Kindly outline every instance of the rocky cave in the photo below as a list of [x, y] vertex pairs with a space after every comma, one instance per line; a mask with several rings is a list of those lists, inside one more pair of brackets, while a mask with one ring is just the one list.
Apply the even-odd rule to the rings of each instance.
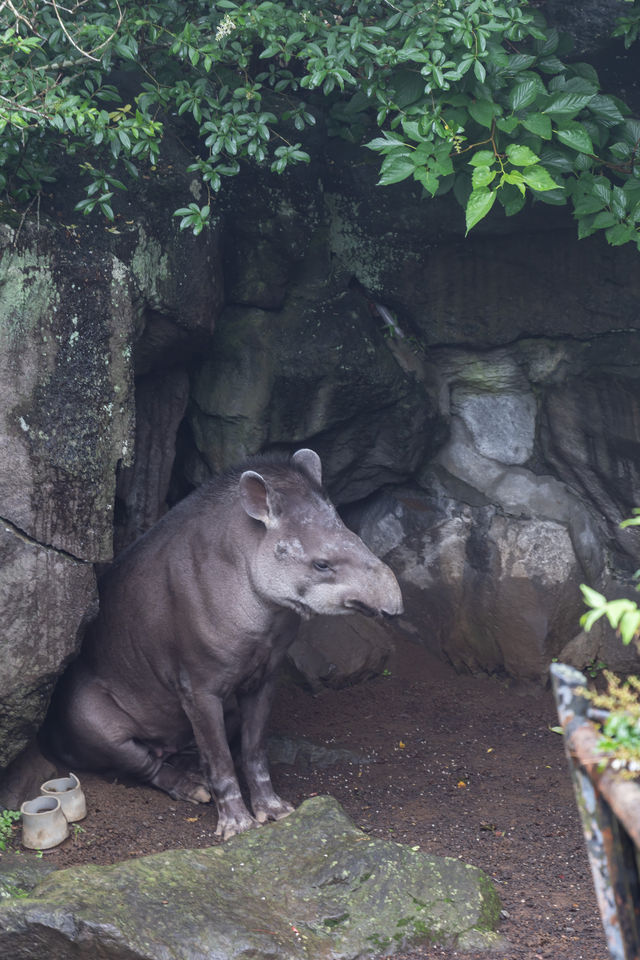
[[[130, 197], [117, 234], [70, 219], [62, 204], [41, 224], [3, 225], [0, 297], [2, 570], [1, 763], [5, 767], [25, 748], [39, 728], [55, 678], [74, 653], [96, 602], [95, 571], [202, 480], [259, 450], [311, 447], [321, 455], [328, 489], [347, 523], [397, 572], [407, 612], [395, 629], [467, 672], [501, 672], [520, 681], [544, 683], [553, 657], [583, 666], [596, 658], [623, 669], [633, 656], [603, 629], [580, 632], [581, 581], [614, 596], [630, 591], [638, 554], [638, 533], [618, 526], [640, 500], [640, 354], [637, 312], [639, 286], [635, 251], [577, 238], [563, 210], [534, 208], [513, 232], [511, 221], [496, 219], [463, 240], [460, 211], [446, 200], [420, 204], [412, 187], [376, 188], [374, 165], [347, 145], [333, 142], [311, 171], [289, 173], [276, 183], [254, 175], [236, 181], [212, 232], [199, 238], [177, 233], [165, 212], [175, 183], [170, 174], [152, 196]], [[308, 625], [290, 655], [292, 664], [310, 688], [351, 683], [380, 669], [391, 638], [374, 624]]]

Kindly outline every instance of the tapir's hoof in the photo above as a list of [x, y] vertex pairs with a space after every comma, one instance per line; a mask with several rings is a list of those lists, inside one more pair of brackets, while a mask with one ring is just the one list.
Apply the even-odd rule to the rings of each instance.
[[255, 819], [261, 824], [271, 820], [279, 820], [284, 818], [294, 811], [295, 808], [288, 802], [277, 798], [277, 802], [273, 802], [260, 807], [254, 807]]
[[202, 783], [198, 783], [185, 778], [168, 791], [170, 795], [173, 799], [180, 800], [196, 804], [202, 804], [211, 802], [211, 794]]
[[151, 782], [157, 787], [168, 793], [173, 799], [196, 803], [208, 803], [211, 799], [211, 795], [207, 788], [197, 776], [189, 773], [185, 773], [165, 763], [160, 768], [158, 772]]
[[207, 789], [202, 785], [198, 785], [187, 799], [191, 802], [202, 804], [209, 803], [211, 800], [211, 795]]
[[219, 815], [218, 822], [215, 833], [215, 836], [220, 838], [225, 841], [234, 836], [249, 829], [255, 828], [258, 824], [248, 813], [246, 815], [238, 816], [227, 816]]

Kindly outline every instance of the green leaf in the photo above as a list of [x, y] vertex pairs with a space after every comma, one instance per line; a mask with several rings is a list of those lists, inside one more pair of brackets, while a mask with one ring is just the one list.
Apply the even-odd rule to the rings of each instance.
[[544, 109], [543, 113], [553, 116], [573, 116], [580, 112], [584, 107], [588, 105], [593, 98], [594, 94], [565, 92], [552, 96], [551, 100]]
[[476, 152], [469, 161], [469, 164], [473, 166], [489, 166], [495, 161], [495, 155], [493, 151], [486, 150], [482, 150]]
[[473, 171], [472, 178], [472, 184], [474, 190], [479, 187], [486, 186], [493, 181], [498, 171], [487, 166], [476, 166]]
[[634, 228], [628, 224], [618, 224], [610, 228], [605, 231], [605, 235], [608, 243], [613, 246], [623, 245], [633, 239], [635, 235]]
[[502, 117], [496, 120], [496, 125], [500, 130], [510, 134], [518, 127], [520, 122], [518, 118], [514, 116], [509, 117]]
[[516, 213], [520, 213], [526, 202], [526, 198], [524, 194], [519, 191], [513, 197], [505, 202], [504, 207], [504, 211], [507, 217], [513, 217]]
[[482, 62], [478, 58], [474, 62], [474, 73], [477, 79], [480, 83], [484, 83], [486, 76], [486, 69]]
[[503, 174], [501, 183], [515, 185], [521, 193], [525, 193], [524, 183], [525, 183], [523, 174], [519, 170], [515, 170], [508, 173]]
[[589, 632], [594, 623], [603, 616], [605, 612], [603, 608], [599, 609], [594, 609], [584, 614], [580, 617], [579, 622], [586, 632]]
[[413, 174], [414, 179], [421, 183], [427, 192], [432, 196], [434, 196], [440, 184], [439, 178], [425, 167], [419, 167], [414, 169]]
[[487, 100], [478, 100], [470, 102], [468, 109], [469, 113], [474, 120], [482, 126], [490, 128], [498, 108], [496, 104]]
[[265, 48], [259, 56], [259, 59], [267, 59], [275, 56], [280, 53], [281, 49], [279, 44], [274, 43]]
[[508, 57], [508, 64], [502, 72], [506, 74], [514, 74], [522, 70], [527, 69], [534, 63], [536, 59], [535, 56], [528, 54], [517, 54]]
[[624, 613], [619, 623], [620, 634], [624, 644], [627, 646], [640, 630], [640, 612], [637, 608], [634, 610], [629, 610]]
[[403, 119], [402, 122], [402, 128], [406, 136], [417, 142], [424, 140], [420, 132], [420, 125], [418, 121]]
[[529, 166], [538, 162], [539, 158], [530, 148], [524, 145], [516, 144], [509, 144], [506, 149], [507, 156], [512, 163], [518, 166]]
[[392, 79], [392, 83], [395, 90], [395, 101], [399, 107], [404, 108], [410, 104], [422, 99], [424, 94], [425, 80], [419, 73], [405, 69], [401, 69], [396, 72]]
[[404, 142], [400, 140], [390, 140], [387, 136], [375, 138], [365, 144], [366, 147], [381, 153], [384, 152], [394, 152], [397, 148], [398, 142]]
[[605, 229], [615, 225], [618, 221], [615, 215], [610, 211], [602, 210], [594, 217], [592, 224], [595, 229]]
[[515, 85], [510, 92], [508, 99], [509, 105], [513, 112], [523, 109], [534, 102], [540, 91], [540, 81], [531, 79], [527, 79]]
[[521, 121], [522, 125], [530, 132], [544, 139], [550, 139], [552, 134], [552, 126], [550, 117], [545, 116], [540, 113], [535, 113], [524, 117]]
[[540, 37], [534, 44], [536, 50], [541, 57], [555, 52], [558, 47], [560, 38], [557, 28], [553, 27], [548, 27]]
[[608, 621], [613, 628], [617, 628], [624, 614], [628, 612], [633, 612], [638, 608], [634, 602], [624, 598], [606, 602], [605, 607], [605, 611]]
[[592, 99], [589, 104], [590, 111], [594, 113], [600, 121], [605, 123], [608, 126], [614, 126], [622, 122], [624, 118], [618, 106], [612, 97], [604, 95], [596, 94]]
[[607, 602], [606, 597], [585, 584], [581, 584], [580, 589], [582, 593], [584, 602], [589, 606], [594, 608], [601, 607]]
[[554, 190], [558, 188], [558, 184], [554, 181], [549, 173], [540, 163], [524, 168], [522, 172], [523, 178], [525, 182], [531, 189], [544, 192]]
[[562, 143], [579, 152], [587, 154], [593, 154], [594, 152], [592, 141], [586, 129], [582, 124], [575, 122], [567, 122], [560, 128], [556, 129], [556, 136]]
[[465, 214], [466, 226], [466, 234], [482, 219], [489, 213], [495, 201], [497, 193], [496, 191], [492, 191], [485, 187], [471, 191], [472, 192], [467, 203]]
[[556, 74], [566, 71], [566, 66], [557, 56], [550, 56], [543, 59], [539, 60], [537, 65], [538, 69], [545, 73]]
[[522, 191], [518, 188], [506, 186], [500, 192], [499, 198], [505, 212], [505, 216], [512, 216], [518, 213], [523, 207], [526, 201], [526, 197]]
[[627, 196], [620, 186], [614, 186], [611, 192], [611, 204], [614, 213], [621, 219], [628, 213], [628, 200]]
[[595, 196], [602, 200], [603, 205], [611, 203], [612, 191], [609, 181], [604, 177], [599, 177], [593, 181], [592, 189]]
[[381, 166], [380, 177], [378, 181], [378, 185], [387, 185], [401, 181], [414, 174], [415, 165], [412, 161], [402, 157], [391, 156], [386, 158]]
[[595, 195], [584, 195], [577, 200], [574, 204], [574, 214], [579, 217], [587, 216], [587, 215], [599, 212], [603, 209], [604, 205], [603, 201]]

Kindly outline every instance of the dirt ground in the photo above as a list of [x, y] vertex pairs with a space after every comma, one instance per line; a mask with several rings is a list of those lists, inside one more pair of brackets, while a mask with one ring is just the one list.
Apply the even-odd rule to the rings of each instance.
[[[305, 762], [272, 766], [275, 789], [295, 804], [316, 793], [334, 795], [359, 827], [376, 836], [418, 846], [425, 852], [459, 858], [485, 870], [498, 889], [504, 908], [500, 931], [510, 944], [497, 955], [502, 960], [608, 960], [605, 943], [560, 736], [549, 729], [557, 723], [551, 693], [541, 690], [525, 692], [499, 678], [461, 676], [416, 645], [400, 642], [384, 676], [344, 691], [327, 691], [315, 697], [289, 682], [282, 685], [271, 723], [273, 733], [304, 738], [331, 748], [344, 747], [370, 757], [370, 763], [344, 762], [326, 766]], [[88, 799], [89, 815], [61, 846], [44, 854], [60, 867], [80, 863], [106, 863], [176, 847], [198, 847], [214, 844], [215, 808], [176, 802], [151, 788], [127, 786], [85, 774], [81, 779]], [[404, 960], [473, 960], [482, 955], [437, 947], [396, 955]]]

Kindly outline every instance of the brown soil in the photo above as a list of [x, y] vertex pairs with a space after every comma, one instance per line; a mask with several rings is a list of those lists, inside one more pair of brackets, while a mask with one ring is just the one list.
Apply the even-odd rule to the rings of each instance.
[[[372, 763], [344, 762], [327, 767], [277, 764], [272, 770], [276, 790], [296, 804], [317, 793], [334, 795], [359, 827], [376, 836], [418, 846], [427, 853], [456, 857], [484, 869], [496, 884], [505, 910], [500, 931], [510, 943], [497, 957], [504, 960], [606, 960], [607, 952], [560, 736], [549, 729], [558, 722], [549, 691], [523, 691], [503, 680], [458, 675], [419, 647], [400, 642], [388, 666], [388, 674], [358, 686], [313, 697], [293, 684], [283, 683], [272, 720], [272, 731], [332, 747], [346, 747], [371, 756]], [[129, 786], [85, 774], [81, 779], [88, 799], [89, 816], [64, 844], [44, 855], [59, 867], [81, 863], [106, 863], [176, 847], [199, 847], [213, 844], [216, 819], [213, 806], [192, 806], [145, 787]], [[431, 947], [401, 955], [405, 960], [475, 960], [482, 955]]]

